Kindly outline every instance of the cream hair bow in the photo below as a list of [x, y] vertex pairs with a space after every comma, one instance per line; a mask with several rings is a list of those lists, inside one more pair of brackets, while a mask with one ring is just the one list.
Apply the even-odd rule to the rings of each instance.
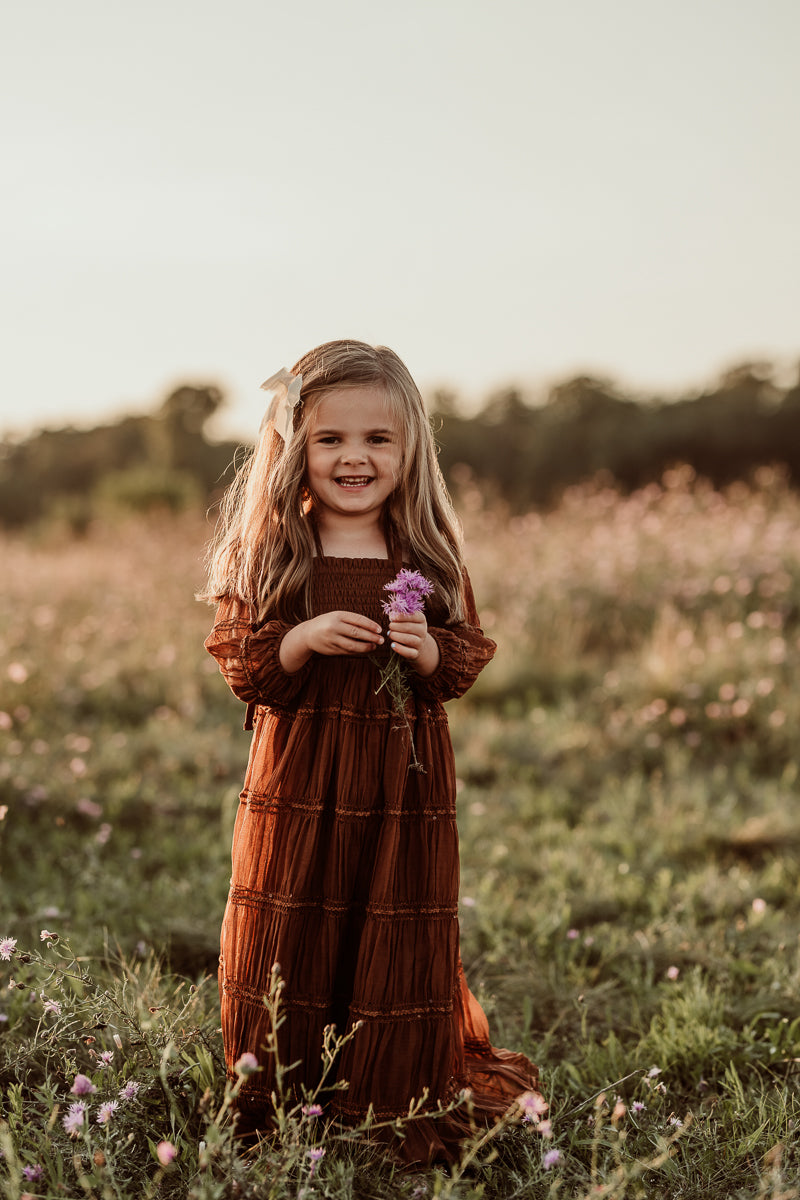
[[293, 433], [293, 420], [294, 410], [301, 401], [302, 375], [293, 375], [284, 367], [261, 384], [261, 389], [273, 394], [272, 398], [261, 424], [261, 428], [271, 421], [276, 431], [287, 446]]

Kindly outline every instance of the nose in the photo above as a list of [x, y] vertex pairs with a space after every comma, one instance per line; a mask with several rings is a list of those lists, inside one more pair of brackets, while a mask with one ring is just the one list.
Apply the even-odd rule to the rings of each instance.
[[355, 444], [343, 447], [341, 458], [342, 462], [347, 464], [362, 463], [366, 461], [366, 452], [362, 445]]

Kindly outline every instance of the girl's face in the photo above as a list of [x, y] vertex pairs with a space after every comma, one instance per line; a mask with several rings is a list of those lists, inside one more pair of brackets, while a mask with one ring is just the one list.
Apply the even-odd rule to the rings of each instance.
[[401, 464], [400, 434], [382, 389], [377, 386], [343, 386], [332, 389], [324, 395], [312, 417], [306, 449], [306, 481], [317, 502], [319, 518], [375, 515], [376, 521], [386, 501], [396, 485]]

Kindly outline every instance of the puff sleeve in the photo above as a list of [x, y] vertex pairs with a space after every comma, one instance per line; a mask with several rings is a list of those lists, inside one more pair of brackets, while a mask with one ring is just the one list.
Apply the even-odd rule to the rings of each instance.
[[413, 678], [413, 685], [416, 693], [422, 700], [443, 702], [463, 695], [472, 685], [481, 671], [492, 659], [496, 650], [496, 643], [484, 635], [480, 627], [471, 583], [465, 570], [464, 577], [465, 621], [456, 624], [444, 626], [429, 626], [428, 631], [438, 644], [440, 655], [439, 665], [430, 676]]
[[225, 597], [219, 605], [212, 630], [204, 644], [209, 653], [217, 660], [221, 672], [235, 696], [249, 704], [291, 706], [298, 697], [308, 678], [313, 660], [309, 660], [298, 672], [289, 675], [282, 667], [279, 656], [280, 645], [291, 624], [280, 621], [269, 621], [258, 628], [253, 624], [251, 607], [237, 597]]

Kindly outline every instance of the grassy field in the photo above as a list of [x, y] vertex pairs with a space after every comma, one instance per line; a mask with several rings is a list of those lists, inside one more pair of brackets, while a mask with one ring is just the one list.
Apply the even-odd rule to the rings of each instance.
[[527, 1052], [541, 1064], [550, 1126], [516, 1113], [465, 1149], [464, 1162], [452, 1172], [400, 1173], [364, 1142], [284, 1105], [281, 1136], [254, 1161], [231, 1149], [213, 973], [228, 876], [231, 825], [248, 750], [242, 711], [201, 646], [213, 614], [193, 600], [209, 526], [197, 515], [99, 525], [78, 541], [55, 529], [2, 540], [0, 831], [3, 876], [0, 897], [0, 1195], [7, 1197], [358, 1197], [682, 1197], [799, 1198], [800, 1040], [800, 813], [797, 805], [800, 630], [800, 500], [766, 469], [755, 486], [714, 493], [680, 470], [629, 498], [598, 487], [572, 490], [554, 513], [511, 517], [464, 482], [461, 499], [470, 567], [485, 625], [502, 649], [469, 696], [449, 707], [460, 778], [463, 955], [470, 982], [488, 1011], [496, 1043]]

